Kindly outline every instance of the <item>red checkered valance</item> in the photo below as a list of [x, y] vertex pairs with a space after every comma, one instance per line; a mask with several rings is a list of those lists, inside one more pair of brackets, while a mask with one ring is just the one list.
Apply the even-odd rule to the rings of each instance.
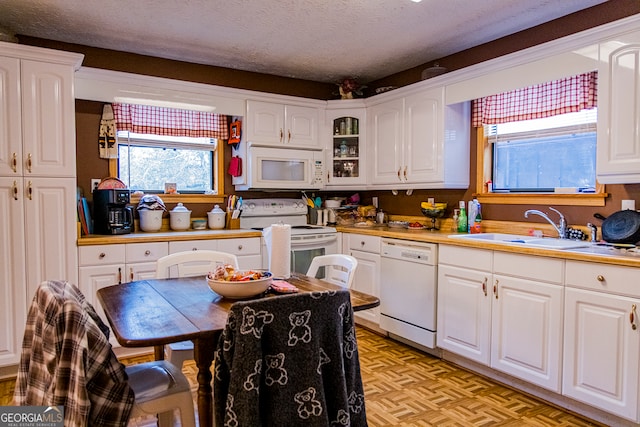
[[229, 139], [227, 116], [213, 113], [144, 105], [113, 103], [113, 110], [118, 131], [129, 131], [135, 133], [161, 135], [165, 136], [202, 137], [221, 139]]
[[597, 104], [597, 71], [590, 72], [570, 77], [477, 99], [472, 102], [472, 126], [479, 127], [488, 124], [496, 124], [542, 118], [594, 108]]

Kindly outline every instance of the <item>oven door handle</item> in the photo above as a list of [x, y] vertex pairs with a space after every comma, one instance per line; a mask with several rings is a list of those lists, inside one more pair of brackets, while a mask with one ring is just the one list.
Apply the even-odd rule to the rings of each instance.
[[301, 238], [305, 235], [298, 236], [292, 236], [291, 241], [291, 250], [294, 251], [312, 249], [318, 248], [322, 248], [329, 244], [333, 243], [337, 241], [337, 235], [330, 235], [318, 237], [312, 239], [308, 239]]

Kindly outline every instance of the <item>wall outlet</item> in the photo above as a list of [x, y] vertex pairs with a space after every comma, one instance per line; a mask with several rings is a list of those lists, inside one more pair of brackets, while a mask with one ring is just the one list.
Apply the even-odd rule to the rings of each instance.
[[635, 200], [622, 200], [621, 205], [621, 209], [624, 210], [635, 210]]
[[91, 192], [93, 192], [93, 190], [97, 189], [99, 184], [101, 180], [102, 179], [91, 179]]

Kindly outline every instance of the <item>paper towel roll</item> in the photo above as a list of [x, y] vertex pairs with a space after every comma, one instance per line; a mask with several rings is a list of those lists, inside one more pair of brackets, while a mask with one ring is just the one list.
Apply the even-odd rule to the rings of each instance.
[[291, 267], [291, 226], [288, 224], [273, 224], [264, 230], [264, 236], [269, 257], [269, 269], [275, 278], [281, 278], [286, 279], [290, 277]]

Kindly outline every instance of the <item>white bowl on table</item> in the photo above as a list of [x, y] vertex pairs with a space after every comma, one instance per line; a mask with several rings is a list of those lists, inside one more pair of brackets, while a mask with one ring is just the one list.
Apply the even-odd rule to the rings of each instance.
[[263, 278], [254, 280], [240, 281], [214, 280], [216, 279], [207, 278], [208, 284], [211, 290], [220, 295], [226, 298], [233, 299], [245, 299], [257, 296], [265, 292], [270, 286], [272, 282], [272, 273], [267, 271], [262, 271]]

